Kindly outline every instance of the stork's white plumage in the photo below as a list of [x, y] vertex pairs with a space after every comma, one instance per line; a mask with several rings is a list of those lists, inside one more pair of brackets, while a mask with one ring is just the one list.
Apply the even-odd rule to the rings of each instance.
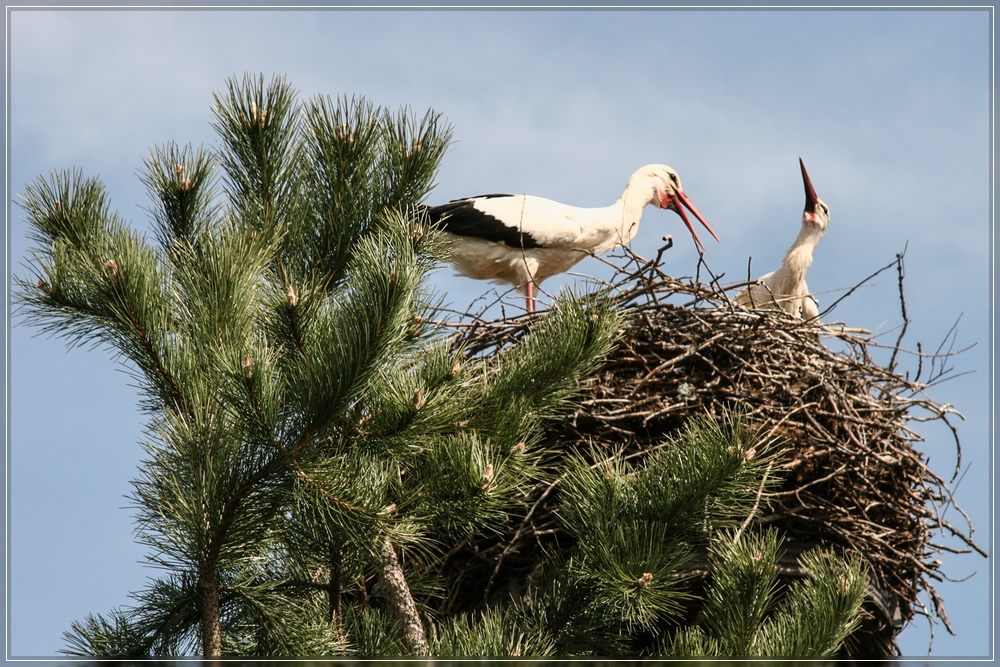
[[455, 200], [443, 205], [427, 208], [431, 221], [439, 223], [452, 250], [452, 262], [460, 274], [475, 278], [512, 284], [525, 294], [528, 312], [534, 311], [534, 288], [547, 278], [566, 271], [590, 253], [601, 253], [619, 245], [627, 244], [636, 234], [643, 210], [649, 203], [676, 211], [687, 226], [699, 247], [704, 248], [685, 212], [685, 206], [718, 241], [717, 236], [684, 192], [676, 172], [665, 165], [647, 165], [632, 175], [621, 198], [612, 206], [600, 208], [579, 208], [535, 196], [494, 194]]
[[780, 269], [760, 277], [754, 285], [738, 294], [735, 301], [746, 307], [779, 307], [790, 314], [809, 320], [819, 315], [818, 304], [810, 294], [805, 278], [807, 271], [813, 260], [813, 252], [822, 238], [829, 224], [830, 216], [828, 207], [817, 196], [803, 162], [800, 157], [800, 166], [805, 190], [806, 202], [802, 217], [801, 229], [795, 241], [786, 253]]

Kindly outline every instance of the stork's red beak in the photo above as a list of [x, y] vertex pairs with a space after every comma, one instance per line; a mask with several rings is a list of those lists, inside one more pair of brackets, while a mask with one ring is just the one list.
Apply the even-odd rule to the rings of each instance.
[[804, 210], [814, 215], [818, 198], [809, 177], [803, 162], [801, 158], [799, 160], [805, 189], [806, 201]]
[[718, 242], [721, 242], [717, 235], [691, 201], [683, 191], [679, 190], [672, 196], [666, 196], [662, 204], [663, 208], [668, 208], [674, 210], [678, 213], [689, 230], [700, 249], [704, 251], [704, 247], [684, 210], [685, 206], [697, 218]]

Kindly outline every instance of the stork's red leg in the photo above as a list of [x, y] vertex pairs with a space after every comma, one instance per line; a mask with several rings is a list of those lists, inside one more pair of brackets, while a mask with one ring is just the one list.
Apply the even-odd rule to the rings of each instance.
[[528, 281], [525, 286], [526, 290], [526, 309], [529, 314], [534, 313], [535, 307], [535, 301], [533, 291], [533, 281]]

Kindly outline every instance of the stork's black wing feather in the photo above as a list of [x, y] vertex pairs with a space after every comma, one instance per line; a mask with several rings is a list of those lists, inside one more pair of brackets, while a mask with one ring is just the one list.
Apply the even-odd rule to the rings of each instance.
[[504, 194], [490, 194], [470, 198], [454, 200], [442, 205], [426, 208], [430, 219], [442, 229], [458, 236], [472, 237], [505, 244], [510, 247], [526, 249], [542, 247], [540, 243], [528, 233], [520, 231], [517, 226], [506, 224], [501, 220], [476, 208], [476, 200], [512, 196]]

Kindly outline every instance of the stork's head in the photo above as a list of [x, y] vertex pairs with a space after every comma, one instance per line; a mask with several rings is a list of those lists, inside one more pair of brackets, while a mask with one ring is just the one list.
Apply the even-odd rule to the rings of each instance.
[[800, 157], [800, 166], [804, 184], [806, 199], [803, 215], [803, 228], [807, 229], [823, 234], [827, 228], [830, 220], [829, 208], [816, 194], [803, 162]]
[[685, 207], [698, 219], [717, 241], [720, 241], [717, 235], [684, 192], [677, 172], [667, 166], [654, 164], [645, 166], [639, 170], [630, 178], [627, 191], [636, 190], [646, 197], [646, 204], [655, 204], [661, 208], [674, 210], [682, 219], [699, 247], [704, 250], [703, 246], [685, 211]]

